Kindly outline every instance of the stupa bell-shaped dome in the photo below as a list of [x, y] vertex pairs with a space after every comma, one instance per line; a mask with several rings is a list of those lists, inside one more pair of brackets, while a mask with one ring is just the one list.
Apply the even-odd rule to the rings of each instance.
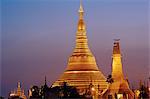
[[106, 78], [105, 77], [99, 69], [96, 63], [95, 58], [91, 52], [88, 46], [88, 41], [86, 33], [86, 28], [83, 16], [84, 14], [83, 8], [81, 4], [80, 3], [79, 14], [79, 19], [77, 29], [78, 27], [76, 34], [76, 44], [74, 50], [72, 54], [69, 58], [68, 64], [66, 69], [64, 73], [61, 76], [52, 86], [60, 86], [61, 83], [65, 81], [66, 82], [71, 86], [75, 86], [75, 87], [83, 92], [88, 88], [92, 80], [93, 87], [94, 85], [97, 90], [99, 85], [101, 88], [101, 90], [103, 90], [107, 88]]

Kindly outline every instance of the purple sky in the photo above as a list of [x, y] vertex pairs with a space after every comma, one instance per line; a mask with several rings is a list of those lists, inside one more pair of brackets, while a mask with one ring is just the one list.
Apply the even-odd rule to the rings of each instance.
[[[75, 44], [75, 35], [77, 27], [78, 16], [79, 0], [2, 0], [1, 5], [2, 11], [1, 15], [2, 19], [2, 30], [1, 34], [2, 42], [2, 52], [1, 56], [2, 60], [2, 71], [1, 90], [0, 95], [7, 96], [9, 92], [15, 88], [18, 81], [22, 81], [22, 87], [27, 91], [33, 84], [39, 85], [44, 84], [44, 78], [46, 75], [49, 86], [62, 74], [66, 67], [68, 59], [72, 52]], [[147, 80], [148, 76], [149, 59], [148, 58], [150, 48], [148, 45], [148, 0], [83, 0], [83, 4], [85, 12], [85, 20], [87, 28], [87, 32], [89, 44], [91, 50], [96, 57], [97, 63], [100, 69], [106, 76], [111, 73], [111, 57], [112, 53], [113, 39], [120, 38], [121, 48], [122, 53], [123, 57], [123, 64], [124, 74], [128, 76], [131, 85], [137, 86], [140, 80]]]

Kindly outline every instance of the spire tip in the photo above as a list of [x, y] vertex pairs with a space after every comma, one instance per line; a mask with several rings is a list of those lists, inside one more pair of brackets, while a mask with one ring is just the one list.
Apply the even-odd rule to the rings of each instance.
[[82, 4], [82, 0], [80, 0], [80, 5], [79, 12], [84, 12], [83, 9]]

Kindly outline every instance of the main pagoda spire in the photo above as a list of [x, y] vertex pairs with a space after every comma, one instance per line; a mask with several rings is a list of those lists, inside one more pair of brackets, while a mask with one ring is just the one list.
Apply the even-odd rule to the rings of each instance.
[[82, 1], [80, 0], [80, 6], [78, 11], [79, 15], [78, 25], [77, 28], [76, 41], [76, 48], [81, 48], [82, 47], [83, 48], [88, 47], [87, 40], [86, 30], [86, 26], [84, 20], [84, 12], [82, 4]]
[[[67, 71], [74, 70], [96, 70], [97, 72], [98, 68], [96, 64], [95, 59], [90, 50], [88, 46], [88, 42], [86, 30], [86, 26], [84, 20], [84, 12], [83, 8], [82, 1], [80, 1], [80, 6], [78, 11], [79, 15], [78, 23], [77, 27], [76, 38], [76, 44], [72, 55], [70, 56], [68, 64]], [[72, 65], [76, 65], [77, 66], [72, 66]], [[82, 64], [82, 69], [81, 67]]]
[[[107, 88], [108, 84], [106, 83], [106, 79], [102, 72], [99, 69], [96, 63], [95, 58], [91, 52], [88, 46], [88, 41], [86, 31], [86, 26], [84, 20], [84, 12], [82, 3], [80, 0], [80, 4], [78, 12], [79, 16], [78, 21], [76, 35], [76, 43], [73, 52], [69, 58], [67, 67], [63, 74], [61, 76], [52, 86], [60, 86], [61, 83], [65, 81], [66, 83], [67, 81], [68, 85], [76, 87], [82, 93], [84, 93], [87, 89], [91, 83], [92, 80], [92, 85], [94, 86], [97, 91], [102, 91]], [[98, 90], [98, 85], [102, 86], [101, 87], [101, 90]]]

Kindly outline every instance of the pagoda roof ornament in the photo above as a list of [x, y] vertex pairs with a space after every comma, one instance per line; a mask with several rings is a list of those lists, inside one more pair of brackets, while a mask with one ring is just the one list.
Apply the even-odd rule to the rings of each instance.
[[80, 5], [79, 12], [84, 12], [82, 4], [82, 0], [80, 0]]

